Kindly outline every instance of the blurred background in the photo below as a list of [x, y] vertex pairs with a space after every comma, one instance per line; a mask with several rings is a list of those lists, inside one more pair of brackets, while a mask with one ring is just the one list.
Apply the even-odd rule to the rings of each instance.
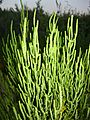
[[[78, 12], [82, 13], [86, 12], [84, 13], [88, 13], [89, 6], [90, 2], [90, 0], [44, 0], [40, 0], [40, 4], [44, 7], [42, 8], [49, 13], [53, 13], [51, 12], [56, 11], [57, 13], [58, 10], [56, 2], [57, 1], [58, 4], [59, 2], [61, 12], [67, 11], [67, 13], [69, 9], [74, 10]], [[1, 0], [2, 3], [1, 6], [2, 9], [10, 9], [12, 7], [15, 11], [15, 4], [17, 4], [20, 9], [21, 4], [20, 6], [20, 0]], [[34, 9], [32, 8], [36, 7], [36, 2], [39, 0], [22, 0], [25, 5], [29, 7], [27, 8]]]

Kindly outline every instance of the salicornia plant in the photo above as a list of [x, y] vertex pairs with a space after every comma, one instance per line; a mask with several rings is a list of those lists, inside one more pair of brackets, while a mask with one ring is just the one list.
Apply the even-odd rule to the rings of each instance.
[[[15, 114], [16, 120], [82, 120], [83, 118], [88, 119], [89, 119], [90, 115], [90, 101], [89, 103], [90, 95], [90, 66], [89, 68], [90, 62], [90, 46], [89, 48], [84, 55], [82, 53], [80, 48], [79, 56], [76, 56], [76, 41], [78, 30], [78, 19], [76, 22], [76, 29], [73, 30], [73, 16], [72, 14], [71, 18], [68, 18], [67, 29], [64, 36], [62, 36], [62, 34], [58, 29], [57, 22], [58, 20], [55, 13], [50, 18], [49, 23], [49, 27], [48, 29], [49, 33], [46, 40], [46, 46], [44, 49], [42, 60], [41, 57], [38, 36], [38, 29], [39, 21], [36, 21], [35, 17], [36, 15], [36, 11], [34, 12], [33, 23], [32, 31], [30, 33], [29, 28], [28, 11], [26, 16], [25, 17], [23, 6], [22, 7], [21, 18], [21, 22], [20, 27], [21, 33], [17, 36], [15, 35], [15, 31], [13, 31], [13, 24], [11, 24], [11, 34], [7, 39], [7, 41], [5, 45], [4, 43], [3, 49], [4, 57], [6, 62], [8, 74], [12, 83], [15, 87], [17, 91], [16, 91], [19, 96], [18, 99], [18, 107], [14, 105], [13, 110]], [[29, 41], [27, 41], [28, 37], [29, 35]]]

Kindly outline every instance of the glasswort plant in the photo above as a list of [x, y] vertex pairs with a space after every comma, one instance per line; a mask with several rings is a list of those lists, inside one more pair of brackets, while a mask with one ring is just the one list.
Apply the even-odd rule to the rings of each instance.
[[[55, 15], [54, 13], [50, 18], [49, 23], [49, 33], [46, 40], [47, 41], [46, 46], [44, 49], [43, 56], [43, 60], [41, 60], [41, 56], [38, 37], [38, 29], [39, 21], [35, 19], [36, 13], [36, 11], [34, 12], [32, 32], [29, 31], [29, 27], [28, 12], [27, 10], [27, 14], [25, 17], [23, 5], [22, 7], [21, 18], [21, 22], [20, 26], [21, 32], [22, 33], [17, 36], [15, 35], [15, 31], [13, 31], [13, 22], [11, 25], [11, 34], [7, 39], [7, 43], [3, 45], [3, 51], [4, 57], [7, 67], [8, 74], [13, 85], [16, 87], [18, 95], [19, 95], [18, 106], [19, 110], [14, 104], [13, 109], [13, 110], [15, 114], [16, 120], [67, 120], [82, 120], [83, 118], [88, 119], [89, 119], [90, 115], [90, 107], [88, 99], [90, 98], [90, 94], [87, 93], [90, 92], [90, 66], [89, 68], [90, 62], [90, 46], [89, 48], [83, 57], [81, 50], [80, 50], [78, 58], [76, 55], [76, 41], [78, 30], [78, 19], [76, 22], [76, 30], [73, 30], [73, 14], [70, 19], [69, 17], [68, 20], [67, 27], [67, 31], [65, 31], [65, 36], [62, 36], [62, 33], [58, 30], [56, 13]], [[30, 35], [29, 42], [27, 42], [28, 33]]]

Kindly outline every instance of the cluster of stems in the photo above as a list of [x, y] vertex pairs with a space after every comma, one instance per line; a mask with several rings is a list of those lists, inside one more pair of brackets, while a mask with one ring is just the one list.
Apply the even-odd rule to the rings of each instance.
[[[16, 106], [13, 106], [13, 112], [14, 110], [16, 120], [68, 120], [79, 119], [77, 120], [83, 119], [83, 117], [89, 118], [90, 114], [90, 107], [89, 107], [87, 102], [90, 97], [86, 91], [90, 91], [90, 66], [89, 68], [90, 62], [90, 45], [89, 48], [83, 56], [80, 48], [79, 56], [76, 56], [76, 41], [78, 30], [78, 19], [76, 22], [76, 29], [73, 30], [73, 16], [72, 14], [71, 18], [68, 18], [67, 29], [64, 34], [64, 36], [62, 36], [62, 34], [58, 29], [57, 23], [58, 19], [57, 20], [56, 14], [54, 14], [50, 17], [48, 30], [49, 28], [49, 33], [46, 40], [46, 47], [44, 47], [44, 51], [42, 55], [42, 58], [41, 56], [38, 37], [38, 29], [39, 21], [35, 19], [36, 13], [36, 11], [34, 12], [32, 32], [29, 31], [29, 28], [28, 11], [26, 16], [25, 17], [24, 12], [22, 9], [21, 16], [21, 21], [20, 28], [21, 32], [22, 33], [17, 36], [15, 35], [15, 31], [13, 31], [13, 22], [11, 25], [11, 36], [7, 38], [7, 43], [3, 45], [5, 46], [3, 48], [4, 58], [6, 62], [8, 74], [13, 85], [16, 87], [17, 91], [16, 91], [19, 95], [18, 108], [18, 110]], [[27, 41], [28, 37], [29, 35], [29, 41]], [[85, 109], [86, 110], [86, 114], [84, 114]]]

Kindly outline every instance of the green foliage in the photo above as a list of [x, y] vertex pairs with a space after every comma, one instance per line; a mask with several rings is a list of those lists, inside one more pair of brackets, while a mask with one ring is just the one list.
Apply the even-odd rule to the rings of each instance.
[[[50, 17], [49, 22], [49, 29], [48, 27], [49, 34], [47, 35], [46, 42], [46, 47], [44, 47], [44, 51], [41, 59], [41, 56], [38, 37], [38, 27], [39, 23], [38, 19], [36, 22], [36, 11], [34, 12], [33, 23], [32, 31], [30, 32], [28, 28], [30, 23], [28, 19], [28, 12], [27, 10], [27, 15], [25, 17], [24, 10], [25, 9], [22, 9], [21, 18], [20, 28], [21, 32], [17, 37], [14, 30], [13, 32], [13, 22], [11, 25], [11, 33], [10, 37], [7, 38], [7, 43], [3, 45], [3, 49], [4, 59], [6, 63], [7, 67], [8, 74], [10, 78], [10, 81], [12, 84], [16, 89], [17, 94], [19, 95], [18, 100], [18, 105], [13, 104], [12, 106], [15, 114], [16, 120], [37, 120], [59, 120], [57, 119], [64, 120], [75, 120], [73, 119], [82, 120], [83, 118], [88, 119], [89, 119], [90, 115], [90, 103], [88, 99], [90, 98], [90, 66], [89, 68], [90, 62], [90, 47], [86, 51], [85, 55], [83, 55], [81, 49], [80, 49], [78, 58], [77, 56], [76, 58], [76, 41], [78, 30], [78, 19], [76, 22], [76, 28], [77, 29], [73, 30], [73, 17], [72, 15], [70, 20], [68, 17], [67, 30], [66, 32], [65, 30], [64, 35], [58, 31], [57, 20], [56, 14], [54, 14]], [[29, 39], [27, 43], [27, 41], [29, 35]]]

